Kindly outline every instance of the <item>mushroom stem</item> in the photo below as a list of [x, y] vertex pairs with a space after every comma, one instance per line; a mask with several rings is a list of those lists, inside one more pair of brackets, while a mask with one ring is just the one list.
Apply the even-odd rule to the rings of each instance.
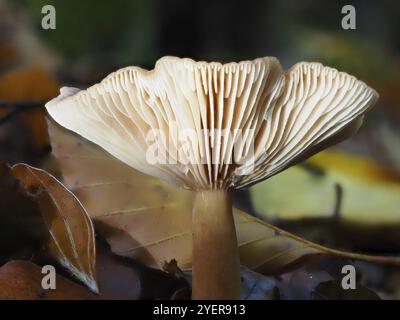
[[193, 215], [192, 219], [193, 231], [193, 281], [192, 298], [196, 300], [205, 299], [239, 299], [241, 283], [240, 280], [240, 271], [239, 254], [230, 196], [226, 190], [200, 190], [195, 193], [193, 205]]

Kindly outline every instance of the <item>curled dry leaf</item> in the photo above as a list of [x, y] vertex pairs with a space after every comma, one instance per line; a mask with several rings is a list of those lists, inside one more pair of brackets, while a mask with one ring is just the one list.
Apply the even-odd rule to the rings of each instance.
[[44, 275], [41, 272], [41, 268], [31, 262], [14, 260], [9, 262], [0, 268], [0, 300], [64, 300], [87, 299], [95, 299], [97, 296], [89, 292], [86, 288], [75, 283], [57, 274], [56, 290], [43, 290], [41, 283]]
[[[148, 265], [159, 268], [164, 261], [176, 259], [181, 270], [191, 268], [192, 233], [191, 228], [191, 194], [185, 190], [177, 189], [161, 181], [136, 171], [114, 158], [92, 143], [61, 127], [49, 120], [50, 137], [54, 154], [58, 161], [66, 184], [80, 200], [94, 219], [97, 231], [105, 237], [116, 254], [137, 259]], [[241, 262], [244, 266], [265, 274], [274, 274], [283, 272], [309, 258], [324, 254], [347, 257], [385, 263], [400, 263], [400, 258], [370, 256], [333, 250], [318, 245], [279, 229], [241, 211], [235, 210], [234, 215], [238, 238]]]
[[34, 168], [25, 164], [17, 164], [12, 167], [12, 171], [14, 175], [22, 184], [27, 192], [37, 200], [45, 223], [50, 235], [49, 240], [49, 247], [52, 253], [62, 265], [72, 272], [72, 274], [88, 286], [93, 292], [98, 292], [95, 271], [96, 255], [95, 250], [94, 231], [92, 223], [88, 214], [77, 198], [64, 186], [58, 180], [48, 173], [40, 169]]

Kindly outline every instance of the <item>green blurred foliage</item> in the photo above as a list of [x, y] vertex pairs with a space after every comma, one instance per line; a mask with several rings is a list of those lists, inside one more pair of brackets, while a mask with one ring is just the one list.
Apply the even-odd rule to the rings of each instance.
[[[32, 16], [34, 25], [37, 29], [37, 33], [45, 42], [65, 59], [67, 63], [79, 59], [84, 63], [96, 67], [104, 72], [115, 66], [115, 62], [122, 66], [133, 62], [138, 63], [146, 63], [150, 59], [156, 59], [151, 55], [157, 53], [152, 42], [155, 23], [151, 16], [152, 12], [151, 7], [152, 1], [133, 0], [129, 1], [123, 0], [104, 1], [88, 0], [83, 1], [77, 0], [39, 0], [35, 1], [23, 0], [23, 5]], [[56, 30], [49, 30], [45, 32], [41, 29], [41, 21], [43, 17], [41, 10], [43, 6], [48, 4], [56, 7]]]
[[[140, 65], [150, 69], [156, 60], [164, 55], [188, 56], [198, 60], [236, 61], [269, 55], [277, 56], [286, 69], [300, 60], [314, 60], [351, 73], [372, 85], [398, 82], [400, 78], [399, 41], [400, 23], [397, 18], [400, 11], [400, 2], [389, 0], [353, 0], [357, 12], [357, 30], [342, 30], [341, 25], [343, 3], [335, 1], [323, 2], [316, 0], [293, 1], [289, 0], [254, 0], [250, 6], [247, 2], [225, 2], [209, 0], [195, 1], [173, 0], [120, 0], [106, 1], [84, 0], [23, 0], [16, 2], [8, 0], [29, 17], [38, 37], [63, 58], [63, 71], [76, 82], [93, 82], [114, 70], [127, 65]], [[55, 6], [57, 15], [57, 30], [41, 30], [42, 7], [47, 4]]]
[[376, 82], [384, 81], [389, 82], [399, 77], [399, 65], [395, 58], [385, 47], [373, 40], [365, 38], [351, 32], [346, 33], [319, 31], [306, 29], [302, 31], [297, 31], [292, 43], [294, 50], [298, 55], [297, 60], [318, 61], [330, 66], [343, 70], [360, 78]]

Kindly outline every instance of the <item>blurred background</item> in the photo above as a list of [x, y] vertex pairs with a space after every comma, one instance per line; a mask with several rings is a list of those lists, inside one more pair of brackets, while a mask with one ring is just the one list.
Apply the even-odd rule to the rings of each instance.
[[[35, 67], [57, 81], [57, 85], [70, 85], [85, 87], [100, 80], [109, 73], [127, 65], [137, 65], [151, 69], [157, 59], [165, 55], [174, 55], [202, 60], [234, 61], [265, 56], [277, 56], [286, 69], [300, 60], [321, 62], [353, 74], [377, 89], [381, 96], [379, 104], [368, 118], [366, 126], [372, 130], [364, 130], [359, 138], [360, 142], [351, 147], [352, 151], [360, 152], [392, 166], [400, 168], [399, 136], [393, 132], [399, 125], [400, 83], [400, 2], [392, 0], [376, 1], [372, 0], [352, 1], [331, 1], [324, 3], [315, 0], [225, 1], [158, 1], [154, 0], [140, 1], [113, 0], [112, 5], [107, 1], [22, 0], [18, 1], [0, 0], [0, 71], [4, 76], [7, 72]], [[56, 9], [56, 30], [43, 30], [40, 23], [45, 15], [40, 12], [45, 4], [52, 4]], [[345, 4], [352, 4], [356, 10], [356, 30], [342, 30], [341, 23], [344, 14], [340, 13]], [[370, 146], [383, 134], [390, 136], [379, 148], [379, 152]], [[11, 93], [7, 87], [0, 92], [0, 99], [7, 100]], [[49, 87], [50, 96], [36, 97], [36, 100], [46, 100], [54, 95]], [[360, 139], [364, 134], [368, 136], [368, 146]], [[14, 96], [21, 96], [15, 91]]]
[[[315, 0], [200, 1], [156, 0], [137, 1], [53, 0], [0, 0], [0, 158], [8, 163], [25, 162], [39, 166], [48, 166], [49, 145], [43, 103], [57, 95], [60, 86], [66, 85], [84, 88], [99, 81], [112, 71], [128, 65], [137, 65], [151, 69], [157, 59], [165, 55], [173, 55], [201, 60], [236, 61], [265, 56], [277, 56], [286, 69], [300, 60], [317, 61], [354, 75], [376, 89], [380, 95], [379, 103], [367, 116], [363, 127], [355, 136], [307, 162], [285, 172], [244, 193], [237, 193], [235, 200], [239, 207], [315, 242], [335, 247], [366, 252], [399, 254], [400, 250], [400, 1], [388, 0], [319, 1]], [[56, 10], [56, 30], [43, 30], [41, 26], [43, 5], [52, 4]], [[342, 30], [341, 23], [344, 15], [340, 12], [347, 3], [356, 8], [356, 30]]]

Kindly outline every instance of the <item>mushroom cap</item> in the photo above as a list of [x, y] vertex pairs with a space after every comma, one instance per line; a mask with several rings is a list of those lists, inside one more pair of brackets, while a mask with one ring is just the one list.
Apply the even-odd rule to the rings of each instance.
[[62, 88], [59, 96], [46, 104], [47, 111], [58, 123], [100, 146], [114, 156], [137, 170], [169, 181], [177, 185], [192, 189], [212, 189], [243, 188], [273, 175], [305, 157], [354, 133], [361, 124], [363, 115], [378, 100], [377, 92], [349, 74], [316, 63], [300, 62], [285, 72], [276, 58], [268, 57], [235, 63], [197, 62], [187, 58], [165, 57], [157, 61], [155, 68], [149, 71], [136, 67], [123, 68], [111, 74], [99, 83], [85, 90], [73, 88]]

